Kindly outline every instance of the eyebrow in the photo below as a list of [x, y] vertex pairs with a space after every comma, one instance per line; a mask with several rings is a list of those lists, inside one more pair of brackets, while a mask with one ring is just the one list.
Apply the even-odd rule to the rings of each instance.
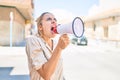
[[[52, 18], [48, 17], [50, 18], [45, 19], [48, 20], [52, 20]], [[58, 21], [56, 20], [58, 19], [54, 18], [55, 21]]]

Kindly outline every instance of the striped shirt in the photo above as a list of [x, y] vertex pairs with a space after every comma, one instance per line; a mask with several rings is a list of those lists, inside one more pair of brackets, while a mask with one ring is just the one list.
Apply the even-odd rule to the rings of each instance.
[[[52, 54], [52, 51], [48, 45], [48, 44], [45, 43], [45, 42], [40, 36], [36, 35], [35, 36], [31, 36], [27, 38], [26, 39], [26, 52], [28, 59], [28, 64], [30, 75], [30, 80], [45, 80], [40, 76], [42, 75], [38, 74], [37, 70], [41, 68], [43, 64], [47, 62], [47, 59], [51, 59], [50, 58]], [[51, 80], [63, 80], [63, 66], [62, 59], [60, 58], [54, 73], [52, 75], [50, 79]], [[56, 44], [53, 40], [53, 51], [56, 46]]]

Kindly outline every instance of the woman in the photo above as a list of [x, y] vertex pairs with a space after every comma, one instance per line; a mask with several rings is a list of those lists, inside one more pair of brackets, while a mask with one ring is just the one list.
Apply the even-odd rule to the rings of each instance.
[[53, 41], [53, 37], [54, 38], [56, 34], [51, 30], [54, 27], [56, 27], [57, 23], [56, 19], [52, 13], [46, 12], [44, 13], [37, 19], [38, 35], [32, 36], [26, 39], [26, 52], [28, 57], [28, 61], [30, 74], [30, 79], [33, 80], [64, 80], [63, 73], [63, 69], [61, 56], [62, 50], [66, 48], [67, 47], [69, 43], [69, 39], [67, 35], [68, 34], [64, 34], [60, 36], [57, 44], [55, 46], [55, 42]]

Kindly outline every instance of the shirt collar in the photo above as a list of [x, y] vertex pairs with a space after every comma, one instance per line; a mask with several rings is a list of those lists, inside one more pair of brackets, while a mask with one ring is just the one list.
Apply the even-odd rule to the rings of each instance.
[[51, 52], [53, 52], [54, 46], [53, 38], [52, 41], [53, 49], [49, 48], [51, 47], [45, 42], [45, 40], [38, 34], [35, 35], [40, 38], [44, 43], [46, 46], [50, 51]]

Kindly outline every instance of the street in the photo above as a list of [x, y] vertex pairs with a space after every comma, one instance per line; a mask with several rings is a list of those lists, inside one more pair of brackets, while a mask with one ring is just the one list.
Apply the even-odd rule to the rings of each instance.
[[70, 49], [66, 50], [66, 52], [63, 57], [64, 59], [64, 63], [65, 69], [64, 67], [66, 79], [69, 80], [120, 80], [120, 63], [119, 65], [120, 59], [120, 50], [119, 48], [103, 47], [98, 45], [98, 46], [93, 47], [87, 46], [75, 46], [73, 47], [72, 45]]
[[[88, 46], [79, 46], [71, 44], [63, 51], [62, 55], [64, 63], [64, 75], [66, 79], [67, 80], [120, 80], [120, 47], [110, 46], [108, 45], [104, 46], [106, 45], [97, 44], [93, 45], [89, 44]], [[12, 47], [14, 48], [6, 47], [0, 47], [0, 80], [29, 80], [29, 76], [28, 75], [29, 73], [27, 65], [27, 57], [25, 53], [25, 47]]]

